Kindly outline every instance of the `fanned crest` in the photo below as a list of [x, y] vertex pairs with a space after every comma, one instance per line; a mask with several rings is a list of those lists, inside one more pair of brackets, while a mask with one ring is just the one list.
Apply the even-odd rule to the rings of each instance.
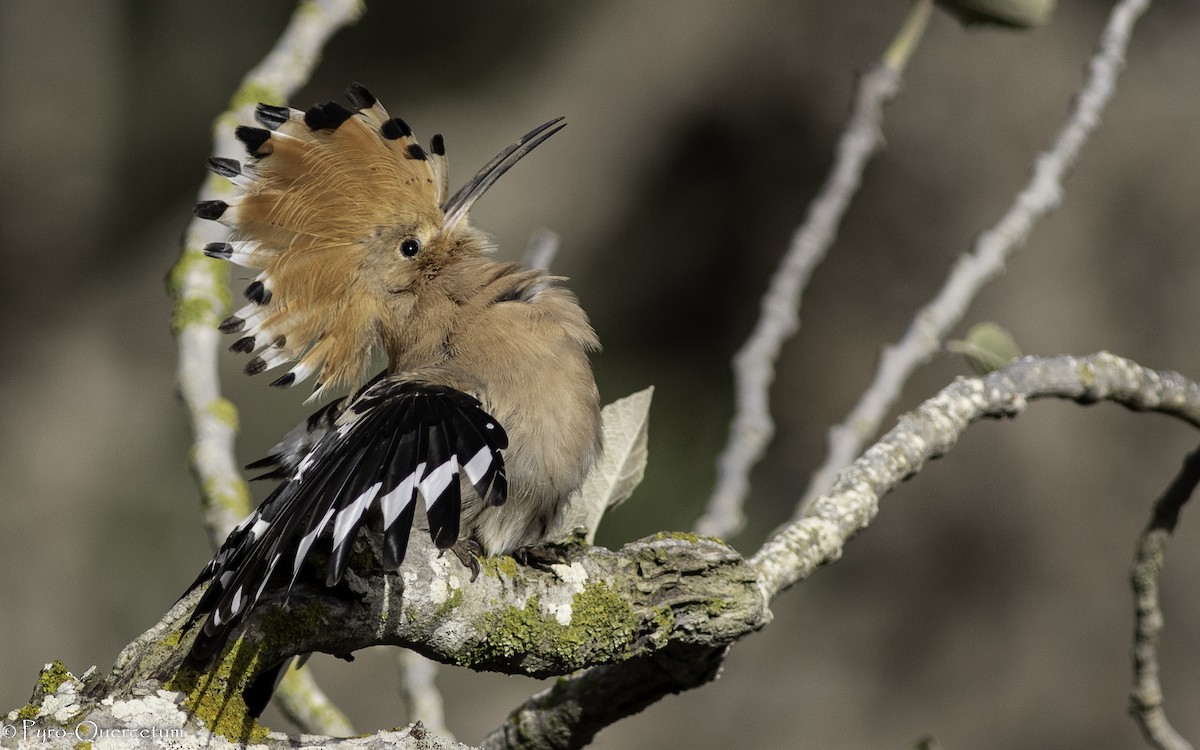
[[244, 292], [250, 302], [221, 323], [221, 331], [241, 334], [230, 350], [254, 355], [245, 368], [251, 375], [294, 361], [295, 365], [271, 385], [289, 386], [316, 374], [319, 390], [360, 383], [378, 337], [372, 323], [382, 318], [377, 297], [354, 293], [361, 285], [365, 259], [373, 242], [385, 241], [402, 227], [442, 220], [448, 178], [442, 138], [435, 135], [428, 151], [417, 142], [405, 121], [391, 117], [365, 88], [355, 83], [346, 92], [354, 110], [332, 101], [305, 111], [259, 104], [254, 115], [261, 127], [239, 126], [235, 134], [249, 153], [246, 162], [223, 158], [209, 159], [209, 168], [235, 183], [241, 195], [229, 200], [204, 201], [195, 208], [196, 216], [221, 222], [233, 229], [229, 242], [210, 244], [204, 252], [261, 271]]

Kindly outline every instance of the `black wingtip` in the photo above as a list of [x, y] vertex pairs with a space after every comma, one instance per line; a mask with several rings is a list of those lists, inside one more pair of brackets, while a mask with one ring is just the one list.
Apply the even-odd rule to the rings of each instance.
[[196, 205], [193, 211], [195, 216], [202, 219], [215, 220], [219, 219], [224, 213], [228, 207], [227, 202], [220, 200], [208, 200], [200, 202]]
[[218, 329], [223, 333], [232, 333], [241, 331], [245, 324], [245, 319], [232, 314], [219, 324]]
[[207, 641], [201, 644], [200, 640], [203, 634], [201, 634], [185, 658], [181, 666], [197, 673], [207, 673], [212, 669], [219, 654], [219, 649], [214, 649]]
[[[430, 538], [438, 549], [443, 550], [450, 548], [458, 541], [461, 519], [461, 496], [457, 476], [450, 481], [438, 499], [433, 501], [426, 514], [429, 527]], [[431, 451], [430, 456], [437, 455]]]
[[247, 464], [243, 468], [247, 470], [256, 470], [271, 467], [277, 467], [280, 461], [278, 456], [271, 455]]
[[288, 372], [274, 381], [270, 382], [270, 386], [280, 388], [286, 388], [292, 386], [296, 380], [296, 376], [294, 372]]
[[[436, 512], [437, 503], [428, 515], [430, 527], [430, 536], [436, 548], [440, 550], [448, 549], [458, 542], [461, 507], [447, 508], [445, 512], [440, 514]], [[442, 502], [447, 502], [444, 498]]]
[[432, 152], [436, 155], [441, 156], [445, 156], [445, 145], [443, 136], [440, 134], [435, 134], [432, 138], [430, 147]]
[[268, 479], [275, 480], [286, 480], [291, 476], [293, 470], [287, 467], [281, 462], [281, 458], [276, 455], [271, 455], [264, 458], [245, 465], [244, 469], [248, 471], [256, 471], [262, 469], [270, 469], [270, 471], [250, 477], [250, 481], [255, 481]]
[[235, 353], [243, 353], [247, 354], [255, 350], [255, 339], [252, 335], [240, 338], [229, 347], [229, 351]]
[[416, 507], [416, 501], [408, 503], [401, 511], [395, 522], [384, 531], [383, 540], [384, 559], [383, 564], [386, 571], [393, 572], [398, 571], [406, 555]]
[[418, 143], [410, 143], [406, 149], [406, 153], [409, 158], [417, 160], [427, 160], [427, 155], [423, 148]]
[[248, 362], [244, 369], [245, 374], [250, 375], [256, 375], [266, 370], [266, 362], [262, 357], [256, 356]]
[[502, 465], [491, 485], [486, 491], [484, 500], [486, 505], [494, 507], [505, 504], [507, 497], [507, 476]]
[[345, 95], [352, 105], [358, 109], [368, 109], [372, 107], [377, 103], [377, 99], [360, 83], [354, 82], [345, 90]]

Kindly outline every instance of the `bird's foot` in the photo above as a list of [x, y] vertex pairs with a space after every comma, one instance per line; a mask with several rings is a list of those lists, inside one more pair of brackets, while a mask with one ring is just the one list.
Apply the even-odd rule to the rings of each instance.
[[448, 548], [458, 559], [461, 563], [471, 571], [470, 581], [474, 582], [481, 571], [481, 565], [479, 559], [484, 553], [483, 549], [479, 543], [472, 539], [461, 539]]
[[550, 571], [552, 566], [558, 564], [569, 565], [571, 561], [569, 551], [571, 544], [554, 542], [545, 541], [520, 547], [513, 551], [512, 555], [517, 562], [523, 565], [544, 571]]

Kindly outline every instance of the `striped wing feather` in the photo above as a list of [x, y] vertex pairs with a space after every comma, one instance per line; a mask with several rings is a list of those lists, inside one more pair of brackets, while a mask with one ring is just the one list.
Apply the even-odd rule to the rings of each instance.
[[437, 548], [446, 549], [458, 540], [461, 510], [460, 476], [465, 476], [484, 502], [496, 506], [505, 501], [506, 483], [502, 451], [507, 445], [507, 434], [473, 397], [446, 386], [386, 378], [365, 389], [340, 415], [257, 510], [231, 533], [221, 548], [188, 590], [210, 581], [188, 624], [205, 619], [187, 659], [190, 665], [203, 669], [210, 667], [227, 642], [241, 627], [247, 614], [267, 589], [289, 592], [306, 560], [316, 548], [330, 552], [324, 580], [334, 586], [343, 576], [356, 535], [363, 524], [375, 518], [383, 531], [384, 568], [395, 571], [404, 558], [419, 496], [423, 500], [431, 537]]

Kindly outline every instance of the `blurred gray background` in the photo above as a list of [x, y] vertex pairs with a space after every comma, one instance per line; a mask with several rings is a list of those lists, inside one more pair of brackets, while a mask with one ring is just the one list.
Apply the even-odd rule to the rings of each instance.
[[[663, 529], [689, 529], [705, 502], [730, 412], [729, 359], [755, 321], [760, 293], [829, 164], [857, 73], [885, 48], [909, 5], [905, 0], [685, 2], [373, 2], [358, 25], [336, 35], [297, 106], [338, 97], [347, 83], [360, 80], [424, 137], [444, 132], [456, 184], [527, 127], [564, 113], [571, 125], [501, 181], [473, 214], [512, 259], [539, 225], [563, 237], [555, 270], [570, 276], [606, 347], [594, 362], [605, 401], [656, 384], [646, 484], [602, 526], [599, 542], [613, 547]], [[210, 148], [211, 124], [244, 73], [269, 50], [292, 10], [291, 1], [5, 0], [0, 5], [0, 99], [3, 103], [0, 196], [0, 345], [0, 710], [22, 706], [43, 663], [61, 658], [73, 672], [103, 668], [174, 601], [210, 554], [186, 462], [187, 430], [175, 393], [164, 276], [175, 258]], [[901, 748], [930, 733], [948, 748], [1126, 748], [1141, 742], [1126, 711], [1132, 614], [1127, 578], [1136, 532], [1198, 435], [1178, 422], [1102, 406], [1039, 402], [1017, 421], [974, 425], [954, 451], [885, 499], [879, 520], [833, 565], [775, 601], [775, 623], [735, 647], [717, 683], [667, 700], [599, 735], [596, 747]], [[872, 375], [879, 348], [901, 335], [914, 309], [934, 295], [954, 259], [1002, 213], [1059, 126], [1111, 5], [1064, 1], [1050, 26], [1031, 33], [965, 29], [938, 12], [886, 119], [887, 148], [871, 165], [830, 256], [805, 293], [800, 336], [786, 347], [773, 393], [780, 434], [754, 478], [750, 527], [731, 542], [748, 554], [788, 515], [822, 453], [825, 429], [844, 415]], [[1200, 378], [1200, 221], [1200, 10], [1192, 1], [1157, 1], [1137, 28], [1119, 91], [1067, 188], [1066, 201], [973, 306], [965, 322], [1000, 321], [1031, 354], [1088, 353], [1101, 348]], [[1187, 509], [1167, 562], [1163, 682], [1178, 729], [1200, 740], [1200, 508]], [[352, 664], [316, 658], [317, 675], [362, 732], [406, 723], [391, 651], [370, 649]], [[451, 728], [474, 744], [540, 683], [446, 668], [441, 676]], [[294, 392], [276, 393], [226, 355], [226, 387], [243, 411], [239, 458], [252, 461], [307, 412]], [[909, 410], [966, 369], [947, 355], [917, 374], [898, 408]]]

